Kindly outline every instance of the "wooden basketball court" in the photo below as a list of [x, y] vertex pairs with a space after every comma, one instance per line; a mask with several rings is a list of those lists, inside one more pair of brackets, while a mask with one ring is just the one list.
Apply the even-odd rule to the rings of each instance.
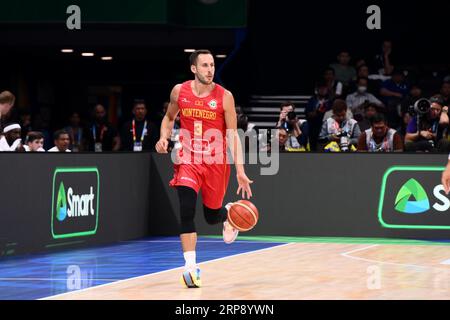
[[48, 299], [150, 299], [167, 300], [202, 299], [206, 300], [225, 299], [236, 300], [277, 299], [299, 300], [306, 299], [448, 299], [450, 295], [450, 247], [444, 243], [430, 243], [433, 245], [412, 244], [364, 243], [328, 243], [301, 242], [284, 244], [201, 263], [203, 288], [189, 289], [181, 287], [179, 280], [182, 268], [178, 268], [92, 287], [51, 297]]

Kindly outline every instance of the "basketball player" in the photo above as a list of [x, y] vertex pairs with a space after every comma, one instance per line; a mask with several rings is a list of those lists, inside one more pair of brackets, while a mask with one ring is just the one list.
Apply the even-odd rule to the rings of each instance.
[[[180, 163], [174, 165], [174, 178], [169, 182], [171, 186], [176, 188], [179, 196], [181, 223], [180, 237], [185, 260], [185, 268], [180, 281], [188, 287], [193, 288], [201, 286], [200, 271], [196, 263], [196, 249], [197, 235], [194, 223], [194, 218], [198, 191], [202, 190], [204, 217], [209, 225], [223, 223], [223, 238], [226, 244], [232, 243], [238, 235], [238, 230], [234, 229], [227, 221], [227, 217], [231, 202], [223, 208], [222, 204], [229, 180], [230, 168], [226, 161], [226, 152], [227, 142], [230, 147], [236, 168], [238, 187], [237, 194], [242, 193], [242, 197], [249, 199], [252, 195], [250, 185], [252, 181], [246, 175], [244, 170], [241, 145], [237, 131], [237, 119], [233, 94], [213, 81], [215, 70], [214, 58], [209, 50], [198, 50], [190, 55], [190, 68], [196, 79], [175, 85], [171, 92], [169, 106], [161, 124], [160, 138], [155, 147], [158, 153], [167, 153], [169, 140], [176, 116], [180, 113], [180, 132], [188, 132], [180, 135], [182, 148], [178, 150], [178, 158], [183, 158]], [[212, 156], [211, 148], [216, 139], [208, 139], [205, 134], [210, 129], [220, 131], [222, 140], [222, 150], [217, 151], [223, 156], [223, 162], [210, 164], [194, 162], [193, 157], [200, 155], [205, 156]]]

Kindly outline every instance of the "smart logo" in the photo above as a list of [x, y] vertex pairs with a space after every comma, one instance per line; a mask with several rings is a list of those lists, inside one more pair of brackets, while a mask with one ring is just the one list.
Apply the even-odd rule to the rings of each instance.
[[98, 227], [99, 207], [99, 195], [100, 179], [98, 169], [90, 167], [88, 168], [83, 167], [79, 168], [57, 168], [54, 173], [53, 180], [52, 206], [51, 221], [51, 231], [54, 239], [84, 236], [92, 235], [96, 233]]
[[[395, 209], [400, 212], [410, 214], [414, 214], [426, 212], [430, 209], [429, 201], [426, 192], [416, 179], [411, 178], [402, 186], [397, 195], [395, 202]], [[415, 201], [410, 200], [411, 198], [415, 198]]]
[[445, 167], [427, 167], [405, 166], [391, 167], [385, 172], [382, 183], [378, 212], [378, 218], [381, 225], [386, 228], [419, 229], [450, 229], [450, 199], [445, 195], [444, 188], [440, 182], [441, 174]]
[[64, 221], [67, 215], [67, 210], [65, 190], [63, 182], [61, 182], [59, 188], [57, 201], [56, 206], [56, 216], [59, 221]]

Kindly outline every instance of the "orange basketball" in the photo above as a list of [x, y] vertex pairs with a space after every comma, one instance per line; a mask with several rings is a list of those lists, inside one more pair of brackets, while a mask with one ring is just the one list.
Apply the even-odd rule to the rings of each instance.
[[258, 210], [253, 203], [247, 200], [239, 200], [232, 205], [229, 211], [228, 216], [228, 221], [232, 226], [240, 231], [248, 231], [252, 229], [256, 224], [258, 220], [259, 216]]

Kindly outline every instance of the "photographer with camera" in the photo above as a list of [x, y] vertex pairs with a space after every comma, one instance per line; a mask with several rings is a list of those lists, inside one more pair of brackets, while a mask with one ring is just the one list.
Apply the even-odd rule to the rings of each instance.
[[278, 122], [276, 126], [278, 128], [284, 128], [288, 134], [288, 139], [285, 146], [289, 149], [301, 149], [309, 151], [308, 140], [308, 125], [307, 121], [298, 119], [298, 118], [295, 112], [295, 106], [292, 102], [287, 102], [280, 105], [280, 117]]
[[321, 132], [319, 136], [319, 142], [326, 144], [325, 151], [335, 151], [348, 152], [356, 149], [355, 146], [358, 142], [358, 139], [361, 133], [357, 121], [347, 117], [347, 106], [345, 101], [341, 99], [336, 99], [332, 105], [333, 116], [324, 121], [323, 123]]
[[443, 99], [439, 96], [433, 96], [430, 100], [426, 99], [418, 99], [414, 105], [414, 110], [415, 116], [410, 121], [407, 128], [407, 132], [405, 138], [405, 151], [439, 152], [449, 152], [449, 142], [443, 138], [443, 132], [449, 126], [448, 107], [444, 106]]
[[403, 144], [402, 139], [400, 135], [397, 131], [393, 129], [388, 127], [386, 119], [382, 113], [377, 113], [370, 119], [371, 123], [371, 128], [364, 131], [360, 136], [358, 142], [358, 152], [403, 152]]

